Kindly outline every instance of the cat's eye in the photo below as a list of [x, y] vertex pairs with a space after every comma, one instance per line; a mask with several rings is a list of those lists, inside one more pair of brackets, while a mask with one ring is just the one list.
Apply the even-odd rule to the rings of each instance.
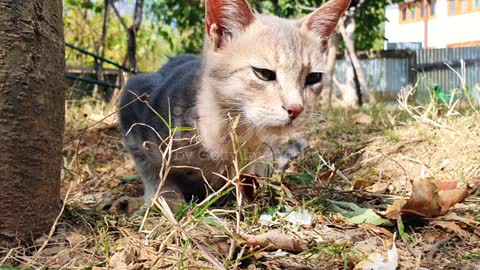
[[252, 67], [252, 69], [255, 75], [260, 79], [264, 81], [272, 81], [276, 80], [276, 72], [268, 69]]
[[310, 86], [308, 85], [313, 85], [321, 82], [322, 80], [323, 74], [318, 72], [316, 72], [308, 74], [305, 81], [305, 85]]

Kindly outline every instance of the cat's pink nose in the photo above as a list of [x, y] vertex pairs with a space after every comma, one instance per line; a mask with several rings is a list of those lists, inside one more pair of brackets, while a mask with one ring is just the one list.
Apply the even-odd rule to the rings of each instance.
[[297, 118], [299, 114], [303, 111], [304, 107], [299, 104], [295, 104], [291, 105], [283, 106], [283, 107], [288, 113], [290, 119], [293, 120]]

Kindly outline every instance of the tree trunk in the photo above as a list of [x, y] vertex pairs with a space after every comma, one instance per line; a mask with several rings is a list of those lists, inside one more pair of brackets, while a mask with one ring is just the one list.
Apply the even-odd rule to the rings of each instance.
[[98, 53], [101, 57], [105, 57], [105, 51], [107, 35], [108, 31], [109, 19], [109, 6], [110, 8], [109, 0], [104, 0], [104, 9], [103, 18], [102, 29], [102, 33], [100, 41], [100, 45]]
[[140, 28], [142, 22], [143, 14], [143, 0], [136, 0], [133, 21], [134, 19], [134, 21], [133, 25], [128, 28], [128, 49], [127, 47], [128, 53], [130, 66], [135, 73], [138, 69], [136, 55], [136, 51], [137, 40], [136, 42], [137, 33]]
[[131, 70], [135, 71], [135, 73], [138, 69], [136, 55], [136, 31], [133, 27], [133, 26], [128, 29], [128, 40], [127, 47], [128, 57], [128, 61], [130, 65]]
[[[375, 97], [370, 93], [366, 79], [366, 77], [364, 73], [359, 60], [355, 52], [354, 45], [353, 37], [354, 27], [355, 29], [353, 16], [347, 19], [347, 23], [344, 19], [339, 22], [339, 31], [345, 44], [346, 50], [355, 70], [357, 77], [359, 83], [362, 90], [363, 90], [362, 94], [364, 95], [366, 100], [371, 103], [375, 103]], [[361, 98], [359, 95], [359, 101]], [[346, 28], [352, 28], [350, 29]]]
[[0, 247], [7, 247], [30, 241], [49, 230], [59, 212], [60, 206], [60, 191], [61, 155], [64, 126], [64, 43], [62, 13], [62, 0], [0, 0], [0, 173]]
[[335, 73], [335, 68], [338, 50], [339, 45], [336, 31], [330, 38], [327, 53], [327, 72], [324, 74], [326, 75], [324, 89], [322, 95], [322, 103], [330, 107], [332, 106], [333, 89], [333, 81]]
[[340, 105], [343, 107], [351, 107], [358, 106], [361, 102], [361, 95], [358, 95], [357, 90], [355, 79], [355, 72], [352, 64], [346, 52], [345, 53], [345, 58], [344, 67], [341, 71], [345, 73], [345, 82], [339, 82], [334, 79], [334, 81], [340, 91], [342, 98]]
[[133, 20], [133, 24], [129, 27], [127, 27], [126, 23], [121, 16], [118, 10], [115, 6], [113, 1], [109, 2], [117, 18], [124, 29], [127, 33], [128, 37], [127, 50], [127, 54], [128, 60], [130, 64], [131, 69], [135, 72], [137, 71], [136, 47], [136, 41], [137, 33], [140, 28], [142, 22], [143, 16], [143, 10], [144, 0], [136, 0], [135, 5]]
[[[110, 0], [104, 0], [103, 20], [102, 27], [102, 32], [99, 44], [97, 47], [96, 54], [102, 57], [105, 57], [106, 37], [107, 39], [108, 28], [109, 6], [110, 8], [109, 1]], [[97, 80], [101, 81], [105, 81], [105, 77], [103, 73], [103, 61], [99, 60], [100, 59], [95, 59], [94, 66]], [[105, 87], [102, 87], [96, 84], [92, 95], [93, 97], [97, 97], [98, 96], [98, 92], [101, 91], [105, 90]]]

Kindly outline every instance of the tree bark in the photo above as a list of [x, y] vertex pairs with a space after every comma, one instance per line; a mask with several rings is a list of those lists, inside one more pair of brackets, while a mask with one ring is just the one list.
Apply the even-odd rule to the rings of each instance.
[[108, 31], [109, 19], [109, 9], [110, 7], [109, 0], [104, 0], [104, 9], [103, 18], [102, 29], [102, 33], [100, 41], [100, 47], [98, 53], [101, 57], [105, 57], [105, 51], [107, 35]]
[[[104, 0], [103, 20], [102, 27], [102, 32], [101, 36], [100, 41], [97, 47], [96, 54], [102, 57], [105, 57], [106, 37], [107, 39], [108, 28], [109, 6], [110, 8], [109, 1], [110, 0]], [[106, 80], [105, 79], [103, 72], [103, 61], [99, 60], [100, 59], [95, 59], [94, 66], [97, 80], [102, 81]], [[105, 88], [98, 85], [95, 85], [95, 87], [92, 95], [93, 97], [97, 97], [98, 96], [98, 92], [104, 90]]]
[[324, 92], [322, 93], [322, 97], [323, 103], [330, 107], [332, 106], [333, 89], [333, 81], [335, 73], [335, 68], [338, 50], [339, 45], [336, 31], [330, 38], [328, 47], [327, 52], [327, 69], [325, 81]]
[[126, 23], [121, 16], [118, 10], [114, 5], [113, 1], [109, 2], [117, 18], [124, 29], [127, 33], [128, 37], [127, 46], [127, 58], [131, 68], [134, 72], [138, 71], [136, 55], [136, 47], [137, 43], [136, 41], [137, 33], [140, 28], [142, 22], [143, 16], [143, 10], [144, 0], [137, 0], [135, 3], [134, 13], [133, 20], [133, 24], [129, 27], [127, 27]]
[[[353, 37], [354, 23], [354, 19], [352, 15], [351, 18], [348, 18], [349, 22], [348, 22], [353, 28], [352, 32], [351, 30], [352, 35], [347, 34], [346, 24], [345, 20], [340, 20], [338, 28], [343, 40], [345, 44], [346, 50], [354, 68], [357, 76], [358, 81], [363, 92], [362, 93], [366, 100], [371, 103], [375, 103], [375, 99], [373, 95], [371, 95], [366, 79], [366, 77], [361, 66], [360, 62], [355, 52]], [[359, 95], [359, 101], [361, 98]]]
[[143, 0], [137, 0], [135, 4], [134, 15], [133, 19], [134, 23], [129, 27], [128, 32], [128, 55], [130, 66], [135, 72], [138, 70], [136, 55], [137, 50], [136, 47], [137, 43], [136, 41], [137, 33], [141, 25], [143, 16]]
[[64, 43], [62, 13], [62, 0], [0, 0], [0, 173], [0, 247], [8, 247], [32, 240], [50, 229], [60, 209], [60, 191], [61, 155], [64, 126]]
[[344, 83], [336, 81], [334, 77], [334, 82], [340, 91], [342, 98], [340, 105], [343, 107], [351, 107], [358, 106], [361, 102], [361, 95], [358, 95], [357, 90], [355, 79], [355, 72], [352, 64], [346, 52], [345, 53], [345, 64], [342, 70], [345, 74], [345, 79]]

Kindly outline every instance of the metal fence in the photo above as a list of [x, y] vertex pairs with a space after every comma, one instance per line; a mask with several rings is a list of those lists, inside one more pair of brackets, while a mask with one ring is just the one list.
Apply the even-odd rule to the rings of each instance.
[[460, 79], [447, 65], [447, 64], [459, 72], [461, 69], [460, 60], [464, 60], [466, 65], [465, 74], [465, 78], [466, 85], [472, 88], [477, 84], [480, 83], [480, 46], [476, 47], [421, 50], [416, 51], [417, 57], [417, 64], [414, 68], [419, 70], [420, 72], [419, 76], [423, 76], [426, 80], [439, 85], [446, 89], [451, 89], [457, 87], [461, 84]]
[[[436, 49], [421, 49], [413, 51], [403, 50], [393, 50], [359, 54], [360, 61], [366, 75], [369, 86], [373, 91], [395, 94], [400, 88], [409, 84], [415, 84], [419, 79], [422, 88], [438, 85], [445, 89], [452, 89], [460, 86], [460, 80], [456, 74], [447, 65], [447, 64], [459, 72], [461, 68], [461, 60], [464, 60], [466, 65], [465, 76], [466, 85], [473, 89], [476, 85], [480, 84], [480, 46], [476, 47]], [[336, 76], [338, 80], [343, 82], [345, 79], [345, 69], [346, 61], [342, 59], [338, 59], [336, 65]]]

